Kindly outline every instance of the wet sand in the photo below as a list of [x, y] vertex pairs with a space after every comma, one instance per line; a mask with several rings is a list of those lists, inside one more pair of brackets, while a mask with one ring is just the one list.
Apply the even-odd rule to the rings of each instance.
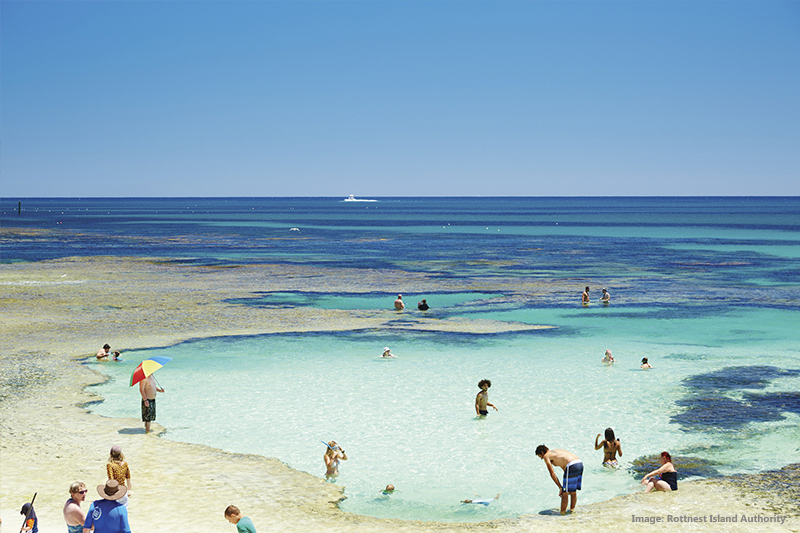
[[[546, 281], [493, 278], [473, 284], [406, 272], [263, 265], [217, 268], [140, 259], [77, 258], [37, 263], [0, 265], [0, 347], [0, 516], [6, 531], [17, 531], [20, 523], [19, 507], [35, 493], [40, 532], [65, 531], [61, 512], [70, 482], [81, 479], [89, 487], [88, 502], [96, 498], [96, 486], [105, 482], [105, 463], [110, 446], [121, 445], [132, 468], [133, 489], [129, 509], [134, 532], [191, 532], [236, 531], [223, 517], [223, 508], [232, 503], [253, 519], [258, 531], [375, 531], [572, 531], [587, 528], [638, 532], [660, 517], [662, 526], [699, 531], [800, 531], [797, 491], [786, 493], [779, 474], [680, 483], [680, 491], [668, 494], [632, 494], [598, 504], [581, 506], [573, 517], [535, 515], [476, 524], [457, 524], [385, 520], [342, 513], [335, 504], [343, 496], [340, 488], [314, 476], [290, 469], [277, 460], [259, 456], [228, 453], [205, 446], [176, 443], [154, 434], [145, 435], [139, 419], [111, 419], [89, 414], [83, 405], [98, 400], [87, 387], [104, 379], [86, 364], [104, 341], [121, 350], [171, 345], [191, 338], [283, 332], [406, 329], [490, 333], [536, 328], [530, 325], [462, 319], [435, 320], [391, 311], [349, 311], [269, 308], [228, 304], [224, 300], [251, 297], [266, 291], [371, 292], [503, 291], [516, 293], [522, 298], [552, 298], [573, 288]], [[133, 412], [138, 410], [137, 392], [132, 391]], [[717, 515], [737, 522], [710, 522]], [[794, 479], [797, 471], [787, 470], [783, 478]], [[784, 524], [763, 520], [785, 518]], [[552, 505], [559, 503], [554, 490]]]

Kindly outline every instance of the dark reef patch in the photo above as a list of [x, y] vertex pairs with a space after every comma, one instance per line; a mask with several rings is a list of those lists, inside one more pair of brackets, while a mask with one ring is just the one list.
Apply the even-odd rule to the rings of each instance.
[[[717, 477], [721, 475], [715, 467], [719, 464], [700, 457], [676, 455], [672, 457], [673, 464], [678, 472], [678, 478], [681, 479], [691, 477]], [[659, 459], [660, 455], [649, 455], [640, 457], [632, 461], [630, 469], [636, 478], [641, 478], [648, 473], [659, 468], [661, 464]]]
[[737, 429], [751, 422], [765, 422], [781, 420], [785, 417], [776, 409], [764, 404], [753, 404], [734, 400], [726, 397], [712, 396], [708, 397], [695, 397], [676, 401], [676, 405], [687, 408], [684, 412], [672, 416], [671, 421], [680, 424], [684, 430], [690, 430], [694, 431], [711, 429], [726, 430]]
[[719, 392], [743, 389], [764, 389], [773, 379], [784, 377], [791, 377], [800, 375], [800, 370], [789, 370], [771, 366], [739, 366], [735, 367], [727, 367], [713, 372], [692, 376], [683, 380], [684, 385], [708, 392]]

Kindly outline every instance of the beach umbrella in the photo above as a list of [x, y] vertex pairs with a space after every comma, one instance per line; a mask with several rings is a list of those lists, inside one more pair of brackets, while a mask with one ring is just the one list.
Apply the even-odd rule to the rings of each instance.
[[156, 356], [145, 360], [140, 363], [133, 372], [131, 377], [130, 386], [132, 386], [138, 383], [152, 374], [172, 359], [168, 357]]

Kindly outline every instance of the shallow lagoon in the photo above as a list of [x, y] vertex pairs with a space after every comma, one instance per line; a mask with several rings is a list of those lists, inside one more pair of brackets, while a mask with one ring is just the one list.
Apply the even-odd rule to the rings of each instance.
[[[800, 368], [800, 353], [783, 335], [795, 311], [739, 308], [716, 314], [682, 310], [686, 316], [663, 316], [664, 309], [600, 306], [485, 312], [485, 316], [556, 325], [557, 329], [521, 334], [488, 335], [372, 332], [264, 336], [194, 341], [163, 349], [126, 353], [126, 363], [97, 365], [113, 378], [96, 390], [107, 400], [92, 409], [107, 416], [138, 416], [138, 391], [126, 387], [130, 371], [141, 358], [165, 354], [174, 360], [157, 375], [168, 392], [159, 398], [159, 422], [167, 427], [166, 438], [207, 444], [229, 450], [277, 457], [294, 468], [323, 476], [323, 440], [337, 440], [350, 456], [336, 482], [346, 487], [343, 510], [380, 517], [452, 521], [479, 521], [539, 512], [558, 505], [557, 489], [532, 449], [542, 443], [575, 451], [588, 465], [579, 502], [595, 502], [641, 489], [630, 468], [632, 460], [663, 451], [708, 460], [721, 475], [780, 467], [798, 457], [798, 412], [780, 408], [777, 416], [750, 421], [746, 394], [766, 394], [800, 389], [800, 375], [780, 370]], [[699, 392], [687, 378], [719, 370], [716, 380], [731, 381], [750, 371], [741, 367], [776, 367], [763, 382], [742, 383], [716, 395], [728, 399], [726, 405], [692, 404]], [[602, 453], [593, 449], [594, 436], [611, 425], [624, 445], [620, 470], [601, 468]], [[473, 405], [479, 379], [491, 378], [490, 401], [501, 409], [477, 420]], [[679, 415], [699, 406], [703, 409], [726, 408], [709, 414], [717, 423], [690, 424], [692, 418]], [[499, 494], [502, 498], [488, 507], [459, 504], [465, 498]], [[612, 348], [618, 362], [610, 367], [599, 362], [606, 347]], [[400, 490], [388, 498], [378, 491], [390, 482]], [[399, 359], [381, 360], [383, 345], [391, 347]], [[640, 370], [639, 360], [649, 356], [653, 370]]]

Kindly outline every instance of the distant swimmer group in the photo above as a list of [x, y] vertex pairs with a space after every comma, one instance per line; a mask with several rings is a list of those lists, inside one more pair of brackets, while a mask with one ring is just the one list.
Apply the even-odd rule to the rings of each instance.
[[[590, 287], [586, 286], [581, 296], [582, 305], [587, 306], [591, 303], [589, 291], [590, 293]], [[602, 288], [602, 292], [600, 300], [604, 305], [608, 305], [610, 302], [610, 294], [606, 288]]]
[[105, 361], [110, 360], [117, 361], [121, 361], [119, 351], [111, 352], [111, 346], [107, 343], [96, 353], [96, 359], [99, 361]]

